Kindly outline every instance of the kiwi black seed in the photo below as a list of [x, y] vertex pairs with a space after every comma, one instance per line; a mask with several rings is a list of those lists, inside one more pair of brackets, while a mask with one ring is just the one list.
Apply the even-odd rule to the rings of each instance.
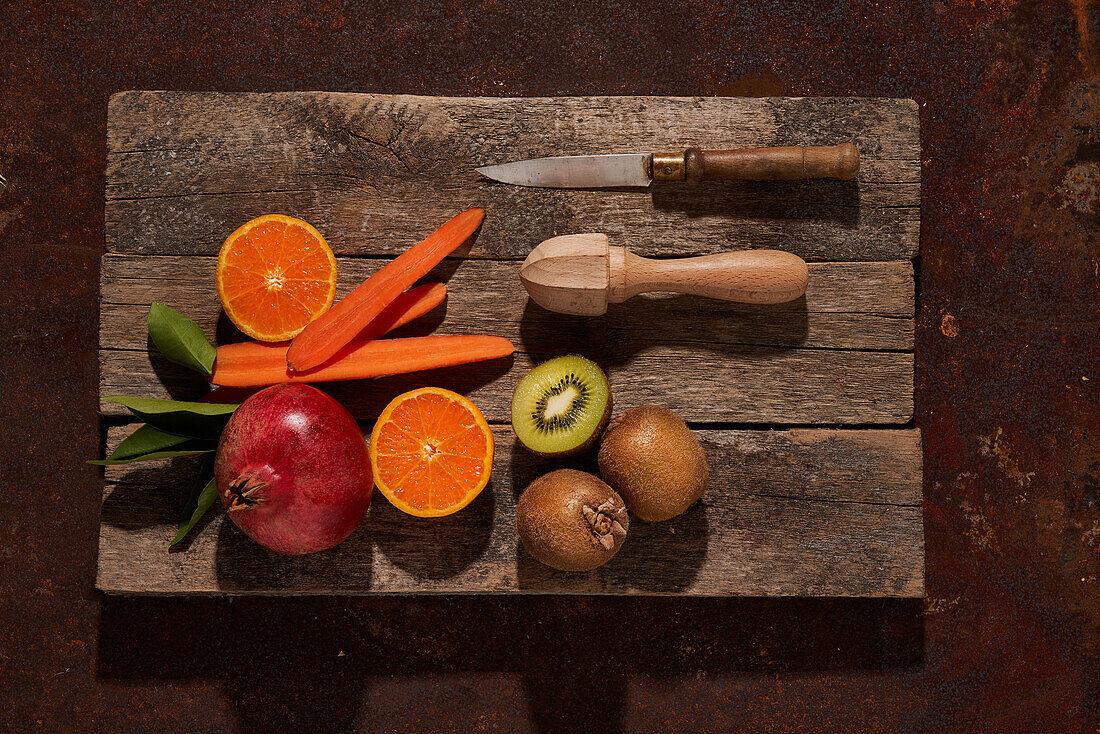
[[560, 469], [541, 476], [530, 484], [520, 497], [517, 504], [517, 530], [523, 546], [537, 560], [561, 571], [586, 571], [604, 564], [616, 554], [626, 537], [630, 525], [627, 510], [621, 497], [605, 483], [591, 474], [571, 469]]
[[663, 521], [681, 514], [701, 497], [707, 485], [709, 469], [704, 452], [696, 436], [678, 415], [663, 407], [644, 404], [612, 419], [602, 438], [598, 456], [600, 476], [622, 496], [630, 512], [645, 521]]
[[592, 361], [576, 354], [552, 359], [537, 366], [521, 379], [514, 392], [512, 404], [512, 426], [519, 441], [535, 454], [548, 457], [562, 457], [580, 454], [592, 448], [611, 415], [612, 401], [609, 383], [603, 371]]

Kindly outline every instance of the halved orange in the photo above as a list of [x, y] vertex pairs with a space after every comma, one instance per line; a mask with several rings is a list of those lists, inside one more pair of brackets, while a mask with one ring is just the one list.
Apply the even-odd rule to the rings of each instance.
[[489, 482], [493, 461], [494, 439], [484, 417], [475, 405], [463, 396], [443, 388], [425, 387], [399, 395], [381, 413], [372, 431], [370, 449], [375, 485], [394, 506], [408, 514], [421, 517], [437, 517], [452, 514], [469, 504]]
[[304, 220], [282, 215], [272, 214], [253, 219], [240, 227], [229, 236], [221, 248], [216, 269], [216, 285], [219, 298], [227, 315], [242, 332], [254, 339], [271, 342], [291, 339], [331, 306], [335, 295], [336, 263], [333, 253], [319, 232]]

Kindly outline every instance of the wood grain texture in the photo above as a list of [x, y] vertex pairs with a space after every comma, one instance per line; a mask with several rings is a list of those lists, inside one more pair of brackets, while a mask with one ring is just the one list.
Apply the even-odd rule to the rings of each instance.
[[832, 146], [796, 146], [716, 151], [692, 148], [685, 151], [684, 158], [686, 180], [694, 182], [712, 180], [742, 179], [753, 180], [795, 180], [815, 178], [855, 179], [859, 168], [859, 150], [853, 143], [843, 143]]
[[[670, 407], [689, 421], [806, 424], [902, 424], [912, 413], [914, 283], [911, 263], [812, 263], [807, 297], [785, 305], [753, 306], [682, 296], [639, 296], [595, 319], [549, 313], [529, 300], [519, 280], [516, 261], [445, 261], [425, 279], [448, 281], [447, 306], [393, 334], [488, 333], [510, 338], [518, 350], [514, 358], [406, 376], [323, 386], [361, 419], [373, 418], [397, 391], [433, 384], [468, 393], [491, 421], [508, 421], [511, 393], [520, 376], [538, 362], [566, 351], [582, 352], [606, 366], [619, 406], [656, 402]], [[149, 302], [158, 299], [195, 319], [213, 342], [222, 343], [244, 339], [220, 311], [212, 286], [215, 258], [106, 255], [103, 262], [101, 318], [101, 393], [196, 399], [207, 390], [201, 377], [149, 351], [145, 325]], [[338, 298], [386, 262], [378, 259], [342, 258], [338, 264]], [[121, 407], [104, 403], [105, 412], [123, 414]]]
[[[167, 550], [194, 467], [187, 459], [107, 468], [97, 586], [111, 593], [165, 594], [566, 593], [740, 595], [919, 596], [924, 592], [920, 439], [917, 430], [866, 428], [907, 424], [912, 415], [915, 284], [912, 263], [919, 239], [920, 159], [916, 106], [909, 100], [635, 98], [469, 99], [321, 93], [257, 94], [130, 92], [113, 96], [109, 109], [105, 256], [101, 276], [101, 393], [196, 399], [209, 389], [204, 380], [150, 351], [145, 324], [150, 302], [158, 299], [194, 318], [216, 344], [243, 339], [220, 310], [213, 288], [214, 257], [225, 237], [244, 220], [275, 211], [303, 217], [320, 229], [340, 258], [338, 298], [464, 207], [485, 205], [488, 219], [473, 247], [440, 264], [424, 281], [447, 281], [447, 304], [393, 335], [485, 333], [508, 337], [518, 348], [513, 358], [406, 376], [322, 385], [367, 425], [396, 393], [429, 384], [468, 394], [492, 423], [498, 446], [492, 482], [476, 502], [451, 518], [420, 520], [401, 515], [378, 495], [368, 520], [349, 540], [329, 552], [299, 558], [275, 557], [247, 539], [218, 512], [178, 552]], [[564, 575], [535, 562], [520, 549], [514, 528], [515, 497], [536, 476], [556, 467], [513, 445], [508, 406], [515, 383], [533, 364], [565, 352], [585, 353], [606, 367], [619, 410], [643, 403], [665, 404], [697, 427], [714, 472], [704, 501], [667, 524], [634, 523], [624, 549], [610, 564], [587, 574]], [[554, 314], [529, 301], [518, 277], [519, 263], [534, 245], [553, 236], [588, 231], [648, 257], [695, 256], [741, 249], [781, 249], [810, 260], [806, 296], [787, 304], [755, 306], [673, 294], [641, 294], [595, 318]], [[859, 146], [861, 165], [856, 181], [724, 182], [657, 185], [648, 190], [527, 190], [484, 180], [472, 169], [478, 165], [562, 153], [835, 144], [846, 140]], [[108, 451], [136, 424], [106, 421]], [[730, 430], [727, 424], [831, 426], [786, 430]], [[118, 405], [104, 404], [105, 413], [122, 420]]]
[[[533, 99], [453, 98], [323, 93], [244, 94], [171, 92], [125, 92], [111, 98], [108, 123], [106, 240], [109, 253], [215, 254], [228, 233], [252, 217], [276, 211], [302, 217], [319, 228], [339, 255], [396, 254], [467, 206], [486, 206], [487, 222], [469, 257], [522, 258], [539, 241], [562, 234], [599, 230], [641, 255], [693, 255], [747, 248], [783, 249], [811, 260], [908, 260], [916, 254], [919, 238], [920, 166], [917, 109], [912, 100], [871, 99], [586, 97]], [[832, 144], [849, 141], [859, 146], [861, 165], [856, 181], [730, 181], [657, 185], [648, 190], [561, 190], [515, 187], [485, 180], [473, 170], [477, 166], [548, 155], [647, 151], [695, 146], [721, 149], [787, 145]]]
[[[535, 478], [556, 466], [515, 447], [509, 427], [495, 426], [497, 456], [491, 485], [468, 508], [450, 518], [418, 519], [402, 515], [377, 493], [367, 520], [346, 542], [329, 551], [302, 557], [278, 557], [250, 541], [218, 512], [212, 513], [181, 551], [167, 551], [195, 463], [185, 460], [106, 468], [97, 587], [108, 592], [147, 594], [204, 594], [530, 593], [845, 596], [913, 597], [923, 595], [923, 548], [920, 439], [916, 430], [699, 431], [713, 473], [704, 500], [679, 517], [664, 523], [633, 522], [624, 547], [608, 565], [587, 573], [564, 574], [534, 561], [520, 547], [513, 523], [517, 494]], [[110, 428], [107, 445], [114, 447], [131, 428]]]
[[788, 252], [773, 250], [744, 250], [686, 258], [642, 258], [621, 247], [610, 250], [611, 274], [611, 301], [618, 303], [646, 292], [674, 292], [748, 304], [779, 304], [793, 301], [804, 296], [808, 278], [807, 262]]
[[535, 247], [520, 266], [520, 278], [528, 294], [539, 306], [558, 313], [591, 316], [603, 315], [609, 303], [618, 304], [643, 293], [660, 292], [692, 295], [746, 304], [778, 304], [793, 301], [804, 296], [808, 277], [807, 262], [788, 252], [768, 250], [742, 250], [685, 258], [643, 258], [622, 247], [610, 245], [607, 236], [600, 232], [553, 237]]

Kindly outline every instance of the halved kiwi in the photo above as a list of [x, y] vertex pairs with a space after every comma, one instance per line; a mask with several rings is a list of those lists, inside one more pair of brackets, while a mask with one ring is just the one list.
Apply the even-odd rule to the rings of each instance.
[[554, 457], [570, 456], [582, 453], [594, 446], [600, 433], [610, 418], [612, 407], [610, 386], [602, 370], [592, 361], [577, 355], [569, 355], [552, 359], [539, 365], [521, 379], [514, 392], [512, 403], [512, 426], [519, 441], [531, 451], [541, 456]]

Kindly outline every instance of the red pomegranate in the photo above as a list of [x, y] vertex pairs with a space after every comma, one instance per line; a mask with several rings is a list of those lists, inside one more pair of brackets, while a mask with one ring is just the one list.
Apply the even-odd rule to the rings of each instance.
[[284, 384], [269, 387], [246, 399], [233, 414], [221, 436], [216, 457], [215, 475], [218, 491], [227, 514], [246, 535], [268, 549], [283, 554], [302, 554], [325, 550], [345, 540], [361, 522], [368, 511], [374, 486], [367, 444], [357, 423], [345, 408], [328, 395], [306, 384]]

